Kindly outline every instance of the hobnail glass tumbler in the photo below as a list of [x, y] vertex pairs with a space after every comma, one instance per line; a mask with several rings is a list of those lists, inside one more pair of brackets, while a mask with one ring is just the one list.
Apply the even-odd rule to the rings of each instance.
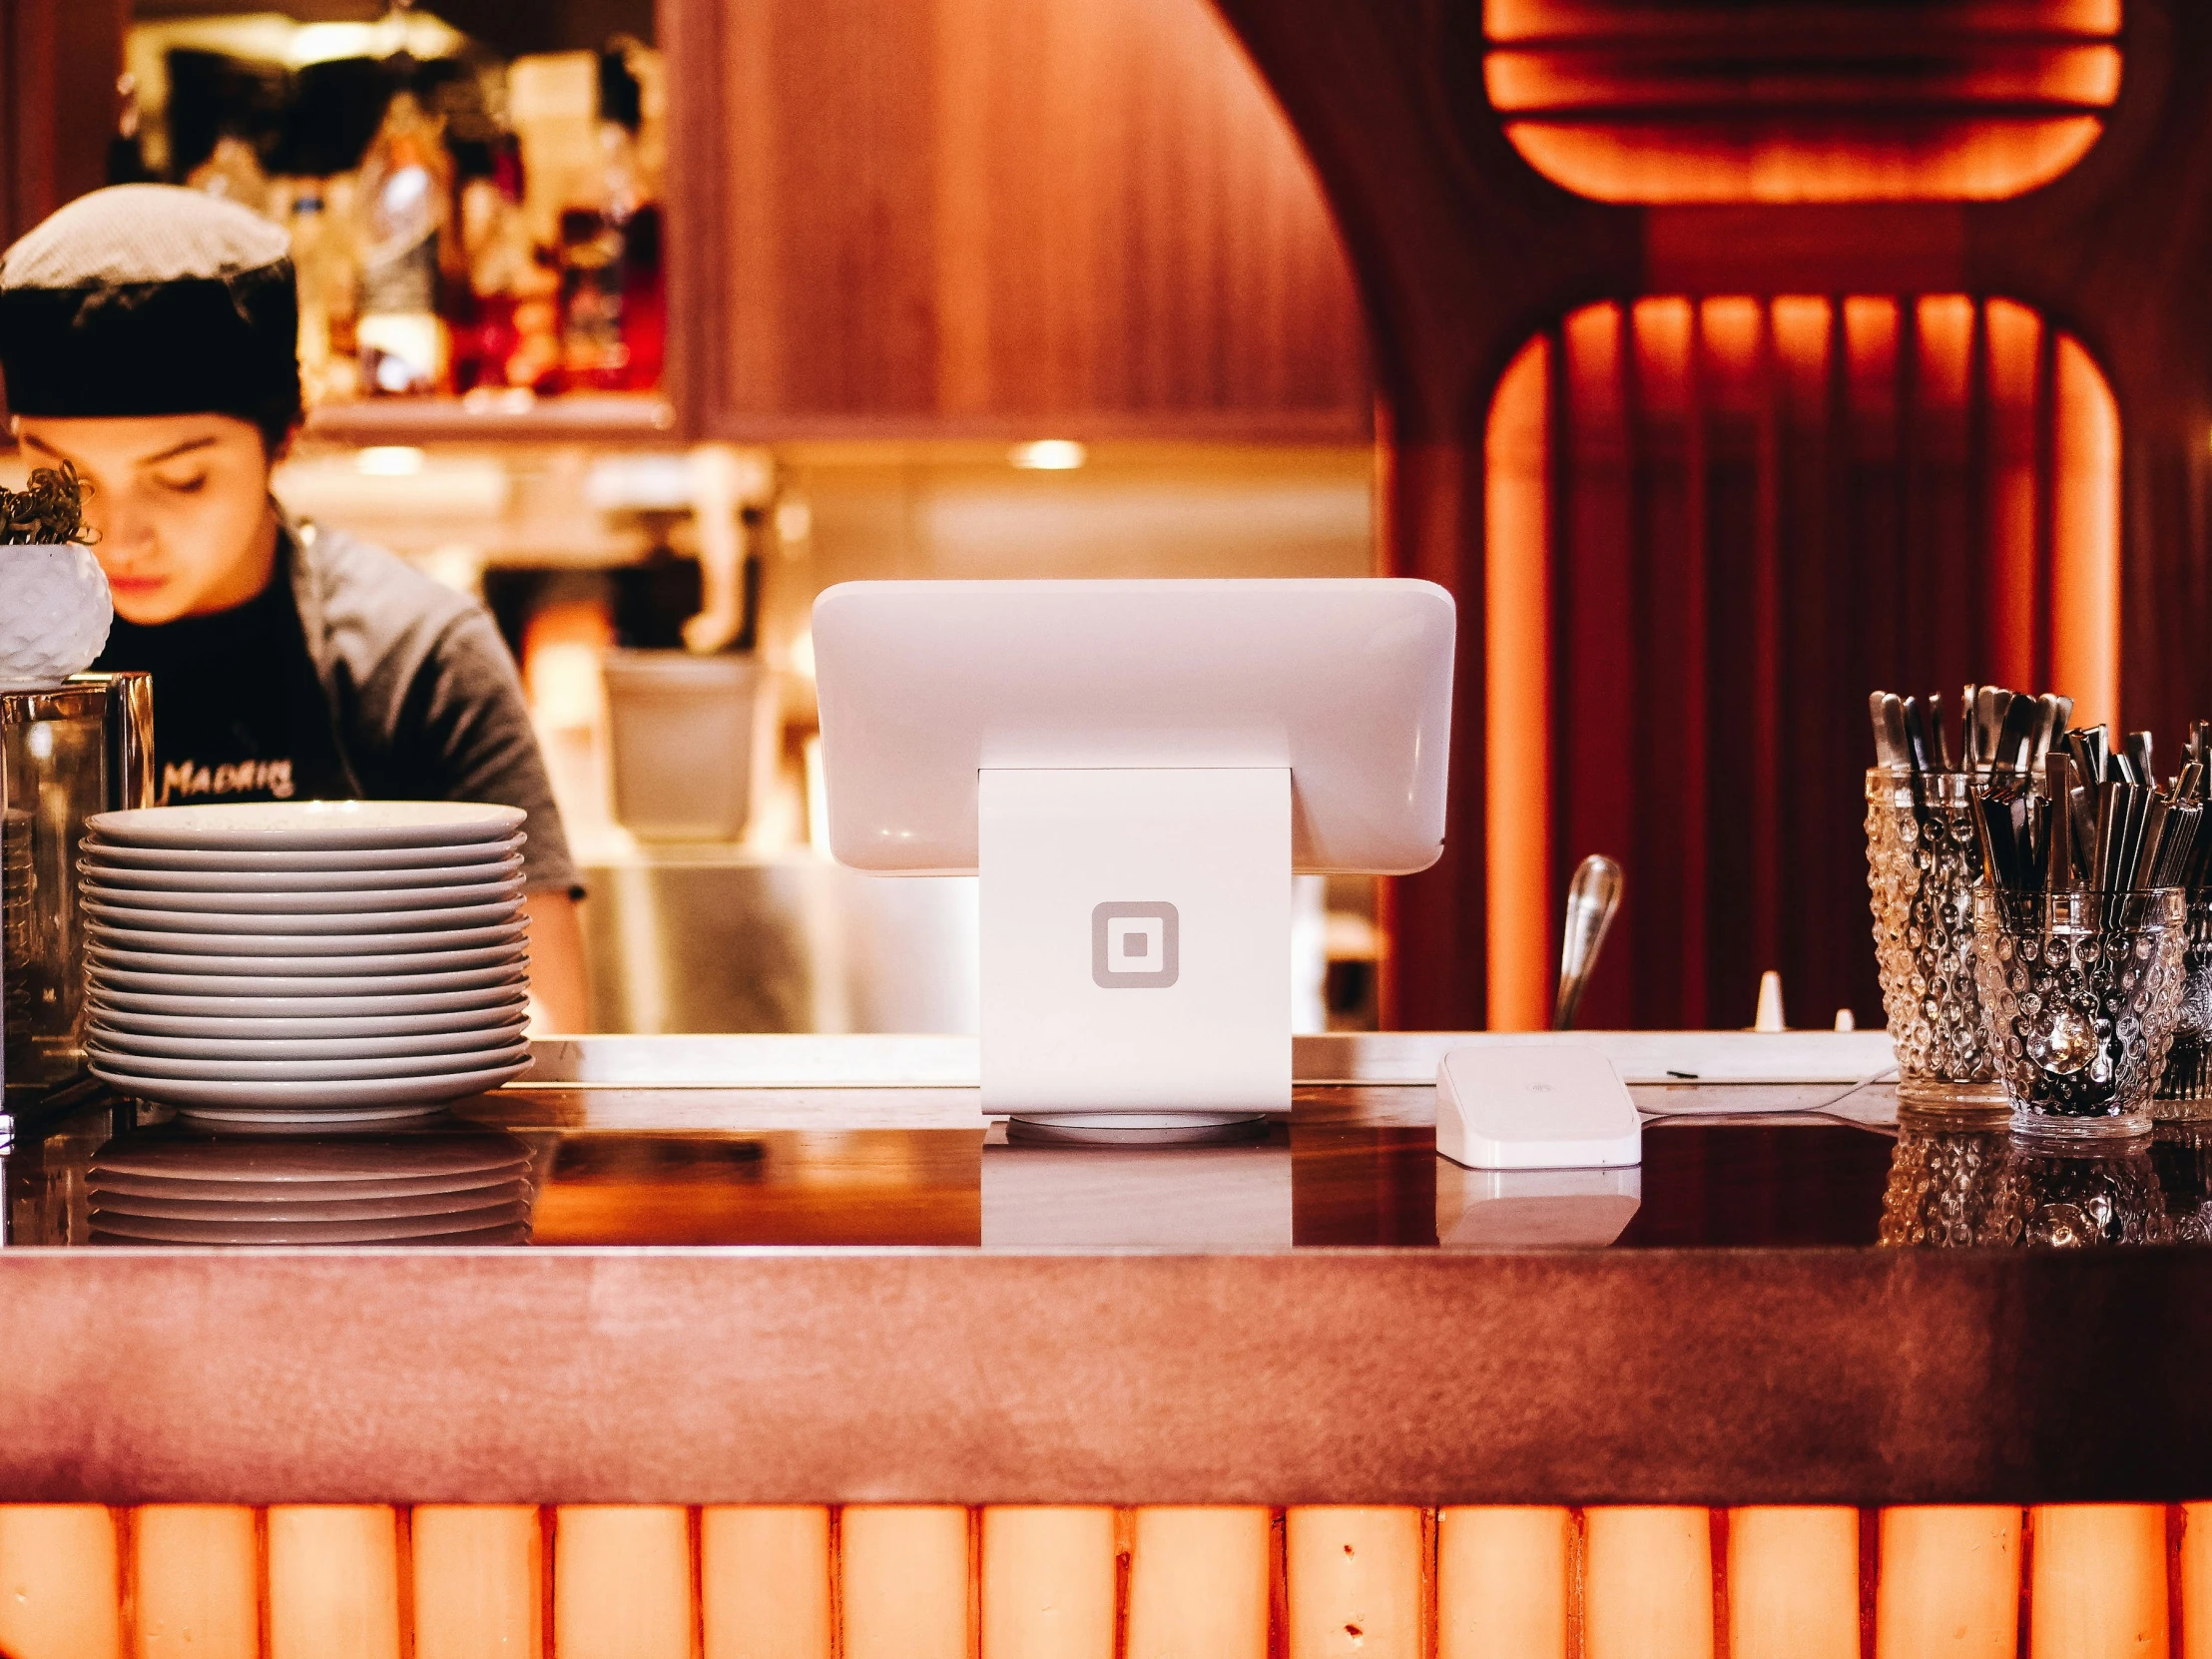
[[2186, 903], [2182, 889], [2084, 890], [2024, 894], [1984, 887], [1975, 892], [1975, 970], [2016, 1133], [2081, 1136], [2147, 1133], [2150, 1099], [2170, 1047], [2183, 985]]
[[1909, 768], [1874, 768], [1866, 777], [1869, 882], [1882, 993], [1898, 1062], [1901, 1109], [2001, 1117], [2007, 1105], [1984, 1022], [1973, 964], [1973, 890], [1982, 873], [1968, 778], [1963, 774], [1924, 774], [1917, 790]]
[[2189, 904], [2184, 962], [2184, 982], [2171, 1048], [2153, 1099], [2152, 1116], [2162, 1121], [2212, 1119], [2212, 896], [2199, 895]]

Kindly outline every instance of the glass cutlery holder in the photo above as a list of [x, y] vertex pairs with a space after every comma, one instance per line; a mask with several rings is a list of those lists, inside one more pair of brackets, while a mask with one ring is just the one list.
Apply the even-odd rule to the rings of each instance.
[[2171, 1047], [2154, 1098], [2151, 1115], [2160, 1120], [2212, 1119], [2212, 893], [2194, 897], [2189, 905], [2184, 963], [2184, 983]]
[[1866, 775], [1869, 881], [1881, 988], [1899, 1066], [1900, 1106], [2003, 1114], [2005, 1104], [1973, 965], [1973, 891], [1982, 874], [1968, 778], [1963, 773], [1915, 776], [1907, 769], [1875, 768]]
[[2179, 888], [2120, 891], [2084, 890], [2026, 894], [1984, 887], [1975, 891], [1975, 962], [1982, 1002], [2017, 1132], [2085, 1136], [2148, 1132], [2150, 1099], [2170, 1048], [2181, 999], [2186, 925], [2186, 897]]

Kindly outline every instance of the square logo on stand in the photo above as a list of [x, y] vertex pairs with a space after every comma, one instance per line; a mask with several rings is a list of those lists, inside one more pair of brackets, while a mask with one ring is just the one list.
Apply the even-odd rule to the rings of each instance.
[[1179, 970], [1179, 920], [1176, 905], [1163, 902], [1107, 902], [1096, 905], [1092, 915], [1092, 977], [1100, 988], [1166, 988], [1176, 983]]

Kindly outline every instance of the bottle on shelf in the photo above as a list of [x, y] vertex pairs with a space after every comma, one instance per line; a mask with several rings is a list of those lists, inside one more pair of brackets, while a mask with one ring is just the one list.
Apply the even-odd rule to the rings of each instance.
[[523, 171], [520, 144], [511, 132], [501, 131], [452, 146], [458, 186], [456, 212], [464, 272], [447, 312], [452, 338], [454, 388], [464, 393], [478, 387], [554, 390], [559, 372], [558, 279], [532, 245], [523, 208]]
[[598, 155], [593, 201], [571, 204], [559, 217], [562, 380], [571, 389], [647, 390], [659, 385], [665, 352], [665, 311], [661, 206], [638, 153], [637, 136], [642, 119], [642, 89], [619, 42], [600, 55]]
[[450, 166], [438, 128], [410, 92], [395, 93], [362, 161], [357, 189], [360, 251], [360, 289], [356, 335], [364, 390], [375, 395], [422, 394], [445, 388], [449, 338], [438, 309], [441, 240], [449, 228]]
[[298, 354], [304, 399], [310, 407], [359, 395], [360, 373], [356, 355], [357, 276], [348, 223], [332, 207], [324, 181], [306, 181], [293, 198], [289, 228], [299, 310]]

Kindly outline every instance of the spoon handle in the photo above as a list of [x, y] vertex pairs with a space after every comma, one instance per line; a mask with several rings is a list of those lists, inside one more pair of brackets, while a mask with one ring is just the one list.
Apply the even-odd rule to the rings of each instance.
[[1602, 854], [1585, 856], [1573, 876], [1567, 895], [1559, 978], [1552, 1027], [1556, 1030], [1571, 1029], [1585, 987], [1621, 898], [1623, 875], [1620, 864]]

